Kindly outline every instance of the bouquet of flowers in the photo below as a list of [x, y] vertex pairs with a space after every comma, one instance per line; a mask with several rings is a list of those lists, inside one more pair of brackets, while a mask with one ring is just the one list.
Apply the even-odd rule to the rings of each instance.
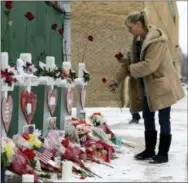
[[77, 120], [74, 119], [73, 123], [72, 123], [76, 130], [76, 132], [78, 135], [81, 145], [84, 145], [87, 140], [88, 140], [89, 136], [88, 136], [92, 131], [92, 125], [91, 125], [85, 121], [81, 120], [80, 122], [77, 118]]
[[1, 148], [1, 167], [4, 168], [8, 168], [13, 160], [16, 153], [16, 148], [17, 150], [16, 146], [12, 140], [13, 139], [11, 139], [7, 137], [3, 137], [1, 140], [2, 147]]
[[40, 63], [39, 62], [39, 66], [38, 66], [36, 74], [38, 77], [43, 76], [47, 76], [51, 77], [55, 79], [61, 78], [62, 74], [62, 70], [57, 67], [55, 67], [47, 69], [46, 66], [45, 66]]
[[40, 146], [38, 145], [42, 143], [37, 141], [35, 145], [34, 141], [33, 143], [31, 139], [30, 140], [28, 139], [32, 137], [30, 135], [25, 133], [26, 134], [21, 135], [17, 135], [19, 134], [13, 136], [13, 139], [17, 147], [22, 155], [24, 155], [27, 159], [30, 166], [35, 169], [41, 171], [40, 163], [38, 157], [36, 156], [35, 149], [39, 147]]
[[30, 74], [34, 74], [37, 70], [37, 68], [35, 68], [34, 64], [33, 64], [29, 62], [25, 62], [25, 66], [24, 64], [23, 68], [25, 72], [25, 73]]
[[34, 134], [25, 133], [21, 135], [23, 136], [22, 137], [26, 140], [27, 140], [27, 141], [31, 146], [32, 148], [36, 149], [41, 147], [41, 142], [38, 138], [36, 134], [32, 133]]
[[24, 153], [22, 153], [18, 148], [15, 156], [11, 164], [11, 170], [16, 173], [20, 175], [27, 174], [32, 174], [34, 175], [34, 179], [36, 183], [40, 182], [39, 181], [38, 176], [37, 178], [36, 173], [34, 169], [30, 166], [28, 161], [29, 161], [27, 157], [26, 157]]
[[121, 142], [122, 144], [120, 137], [116, 136], [111, 130], [107, 123], [106, 124], [106, 120], [105, 120], [103, 115], [100, 113], [93, 113], [89, 118], [92, 123], [96, 128], [94, 131], [96, 132], [94, 133], [98, 133], [97, 128], [99, 128], [103, 130], [108, 137], [110, 141], [111, 140], [115, 145], [121, 146]]
[[99, 126], [105, 122], [106, 122], [106, 121], [103, 115], [99, 112], [96, 112], [92, 114], [89, 118], [89, 119], [93, 125], [94, 126], [96, 127]]
[[3, 82], [8, 84], [8, 86], [12, 86], [13, 83], [18, 81], [16, 79], [15, 77], [16, 73], [16, 71], [12, 68], [8, 68], [10, 69], [1, 70], [1, 77], [3, 81]]

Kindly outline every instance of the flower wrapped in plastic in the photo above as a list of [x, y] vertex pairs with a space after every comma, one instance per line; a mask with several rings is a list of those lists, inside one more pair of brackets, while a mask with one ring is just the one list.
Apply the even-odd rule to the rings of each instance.
[[92, 114], [89, 118], [90, 121], [93, 125], [94, 126], [96, 127], [106, 122], [106, 120], [103, 115], [99, 112], [96, 112]]
[[[25, 133], [23, 135], [22, 133], [22, 138], [23, 138], [27, 141], [30, 146], [30, 147], [35, 148], [40, 148], [42, 143], [38, 138], [40, 138], [36, 135], [38, 134], [32, 133], [34, 134]], [[20, 138], [21, 141], [21, 138], [19, 137], [15, 137], [17, 142], [18, 142]], [[20, 145], [22, 144], [20, 143], [19, 143]], [[23, 142], [23, 139], [22, 140]]]
[[46, 137], [43, 145], [45, 145], [43, 146], [49, 150], [53, 151], [57, 151], [60, 147], [61, 140], [64, 138], [65, 134], [65, 132], [64, 131], [56, 130], [52, 130], [48, 132], [47, 137]]
[[16, 147], [16, 146], [13, 141], [13, 140], [7, 137], [2, 137], [1, 142], [2, 147], [1, 150], [1, 166], [5, 168], [9, 167], [10, 163], [12, 162], [16, 153], [15, 153], [17, 148]]
[[32, 148], [31, 144], [29, 144], [27, 140], [20, 135], [18, 134], [17, 134], [13, 136], [13, 140], [17, 147], [21, 149], [24, 148]]
[[13, 136], [13, 139], [16, 145], [19, 149], [28, 159], [29, 163], [32, 167], [33, 168], [34, 168], [39, 171], [41, 171], [40, 163], [39, 160], [36, 155], [34, 151], [34, 149], [32, 145], [33, 144], [30, 144], [28, 140], [25, 139], [27, 139], [26, 136], [22, 135], [26, 138], [24, 138], [20, 135], [17, 134]]
[[[93, 128], [93, 134], [97, 135], [99, 137], [100, 135], [100, 139], [101, 139], [107, 143], [111, 144], [107, 141], [111, 140], [109, 141], [113, 142], [119, 149], [121, 146], [122, 142], [120, 137], [114, 134], [108, 125], [104, 117], [101, 113], [94, 113], [89, 117], [91, 118], [89, 118], [95, 128]], [[99, 128], [103, 130], [106, 135], [102, 134], [100, 130], [99, 129]], [[108, 138], [108, 139], [106, 138], [107, 136]]]
[[85, 143], [87, 139], [89, 134], [92, 133], [92, 125], [88, 123], [85, 121], [76, 121], [78, 122], [74, 122], [73, 124], [76, 130], [77, 135], [78, 133], [79, 140], [81, 145], [84, 146]]
[[37, 176], [36, 177], [36, 173], [35, 171], [29, 164], [28, 158], [27, 158], [18, 148], [15, 156], [12, 162], [10, 167], [12, 172], [19, 174], [17, 175], [29, 174], [33, 174], [34, 176], [34, 180], [36, 183], [40, 182]]

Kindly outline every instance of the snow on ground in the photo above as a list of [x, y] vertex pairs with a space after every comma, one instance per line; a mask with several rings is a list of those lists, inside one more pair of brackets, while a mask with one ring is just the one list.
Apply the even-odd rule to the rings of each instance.
[[[136, 148], [128, 147], [127, 145], [123, 146], [124, 154], [118, 154], [118, 159], [112, 160], [113, 161], [109, 164], [115, 167], [114, 168], [110, 168], [104, 165], [100, 165], [92, 163], [89, 167], [96, 173], [102, 177], [102, 179], [97, 177], [93, 178], [88, 178], [84, 180], [73, 179], [74, 181], [89, 182], [187, 182], [187, 96], [172, 107], [171, 119], [172, 127], [172, 143], [169, 154], [169, 162], [164, 164], [157, 165], [149, 164], [148, 161], [140, 161], [134, 160], [133, 155], [143, 150], [144, 146], [144, 125], [142, 119], [139, 124], [127, 124], [131, 116], [128, 109], [124, 108], [122, 113], [119, 108], [113, 108], [109, 107], [103, 108], [86, 108], [87, 117], [91, 115], [94, 112], [101, 112], [105, 117], [113, 132], [119, 136], [131, 145], [132, 145]], [[158, 115], [156, 112], [156, 127], [159, 133]], [[73, 109], [73, 114], [75, 114], [75, 109]]]

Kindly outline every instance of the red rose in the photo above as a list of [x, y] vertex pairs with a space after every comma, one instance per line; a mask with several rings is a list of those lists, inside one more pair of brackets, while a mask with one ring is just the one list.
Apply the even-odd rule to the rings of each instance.
[[123, 57], [123, 54], [120, 52], [118, 53], [119, 57]]
[[106, 78], [102, 78], [102, 82], [105, 83], [107, 82], [107, 79]]
[[13, 80], [13, 78], [8, 76], [6, 77], [6, 81], [8, 84], [12, 84]]
[[23, 134], [22, 136], [25, 140], [29, 140], [29, 134]]
[[25, 15], [26, 18], [30, 21], [34, 19], [36, 17], [31, 13], [33, 12], [26, 12]]
[[59, 26], [56, 24], [52, 24], [51, 27], [53, 30], [57, 30], [55, 29]]
[[93, 41], [93, 36], [89, 35], [88, 38], [89, 41]]
[[122, 59], [123, 55], [120, 51], [117, 55], [116, 53], [115, 56], [118, 60]]
[[7, 76], [7, 75], [6, 71], [1, 70], [1, 76], [2, 78], [6, 78]]
[[68, 148], [69, 144], [69, 140], [65, 139], [66, 140], [62, 140], [61, 144], [66, 148]]
[[58, 32], [60, 32], [58, 33], [62, 35], [64, 33], [64, 29], [62, 28], [61, 29], [60, 28]]
[[25, 156], [30, 160], [32, 160], [36, 155], [33, 151], [32, 149], [26, 149], [22, 151]]
[[12, 10], [12, 1], [6, 1], [5, 3], [5, 7], [10, 10], [11, 8]]
[[15, 74], [11, 71], [6, 74], [9, 76], [11, 76]]

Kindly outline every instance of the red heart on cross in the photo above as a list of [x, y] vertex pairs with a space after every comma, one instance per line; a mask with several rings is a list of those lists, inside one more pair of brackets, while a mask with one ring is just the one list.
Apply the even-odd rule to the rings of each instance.
[[57, 102], [57, 89], [52, 89], [54, 90], [50, 89], [47, 94], [47, 103], [49, 111], [52, 117], [53, 115], [54, 114]]
[[[36, 110], [37, 100], [37, 96], [34, 92], [30, 92], [30, 93], [26, 90], [22, 90], [21, 95], [21, 108], [25, 118], [28, 124], [30, 124], [33, 118], [34, 114]], [[29, 112], [28, 113], [27, 108], [28, 104], [31, 105], [31, 111]]]
[[2, 99], [2, 103], [1, 110], [2, 120], [5, 130], [5, 131], [7, 134], [10, 126], [10, 124], [12, 117], [13, 105], [13, 101], [11, 96], [9, 96], [7, 97], [9, 98], [5, 97]]
[[72, 111], [72, 107], [74, 99], [74, 95], [72, 89], [68, 89], [66, 95], [66, 106], [68, 114], [69, 115], [71, 115]]

